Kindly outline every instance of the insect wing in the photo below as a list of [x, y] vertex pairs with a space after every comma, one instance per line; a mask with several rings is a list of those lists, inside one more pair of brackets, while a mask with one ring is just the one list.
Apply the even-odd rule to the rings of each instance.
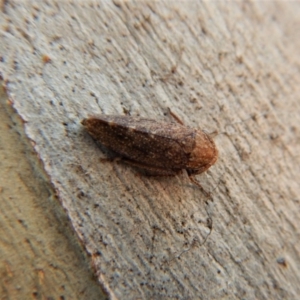
[[158, 122], [153, 120], [123, 116], [100, 115], [100, 116], [90, 118], [83, 121], [83, 124], [94, 138], [109, 149], [126, 158], [142, 165], [160, 168], [179, 170], [185, 168], [188, 162], [190, 154], [194, 147], [195, 143], [194, 138], [195, 134], [195, 130], [176, 123]]

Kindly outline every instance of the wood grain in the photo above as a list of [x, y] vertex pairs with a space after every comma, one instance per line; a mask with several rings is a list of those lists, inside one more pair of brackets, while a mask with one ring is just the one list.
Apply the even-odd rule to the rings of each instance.
[[[135, 3], [119, 1], [97, 3], [93, 1], [27, 2], [8, 1], [4, 6], [1, 21], [1, 73], [7, 82], [7, 91], [15, 109], [24, 121], [24, 129], [44, 167], [75, 232], [91, 258], [99, 280], [112, 299], [298, 299], [300, 274], [299, 204], [300, 146], [300, 91], [299, 22], [300, 4], [296, 2], [209, 2], [183, 1], [160, 2], [144, 1]], [[83, 130], [80, 121], [89, 115], [97, 113], [124, 114], [166, 120], [168, 107], [188, 125], [205, 129], [208, 133], [219, 132], [214, 139], [219, 150], [219, 161], [205, 174], [196, 178], [212, 196], [210, 200], [182, 174], [174, 178], [143, 177], [126, 165], [100, 161], [106, 155]]]

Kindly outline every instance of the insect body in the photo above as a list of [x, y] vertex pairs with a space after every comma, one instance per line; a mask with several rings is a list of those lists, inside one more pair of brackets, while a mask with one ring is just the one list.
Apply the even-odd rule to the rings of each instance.
[[107, 148], [113, 151], [125, 161], [148, 172], [153, 175], [174, 175], [184, 169], [186, 170], [192, 181], [199, 185], [192, 177], [205, 171], [216, 162], [218, 156], [218, 152], [212, 139], [202, 131], [175, 123], [161, 122], [149, 119], [115, 115], [99, 115], [82, 120], [82, 123], [91, 136]]

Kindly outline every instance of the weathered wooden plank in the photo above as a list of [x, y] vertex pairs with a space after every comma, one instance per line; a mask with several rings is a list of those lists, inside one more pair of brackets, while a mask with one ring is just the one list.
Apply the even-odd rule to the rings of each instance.
[[[15, 109], [25, 122], [25, 131], [39, 156], [76, 233], [91, 256], [100, 281], [113, 299], [295, 299], [299, 293], [299, 201], [299, 119], [300, 59], [298, 53], [300, 39], [298, 34], [300, 6], [297, 2], [236, 2], [232, 3], [208, 2], [100, 2], [45, 2], [22, 3], [8, 2], [3, 13], [1, 43], [3, 77], [9, 81], [7, 88]], [[141, 175], [127, 165], [100, 162], [105, 155], [82, 129], [81, 119], [97, 112], [139, 115], [150, 118], [165, 119], [168, 106], [189, 126], [204, 128], [209, 132], [219, 131], [215, 138], [220, 154], [219, 161], [204, 175], [198, 176], [198, 180], [213, 196], [209, 200], [182, 174], [174, 178], [150, 178]]]

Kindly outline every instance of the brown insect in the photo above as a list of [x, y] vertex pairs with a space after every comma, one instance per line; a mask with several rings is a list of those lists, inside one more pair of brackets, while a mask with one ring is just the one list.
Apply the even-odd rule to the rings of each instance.
[[104, 114], [82, 120], [83, 125], [89, 133], [95, 140], [114, 152], [124, 161], [134, 166], [145, 170], [152, 175], [163, 176], [174, 176], [185, 168], [191, 180], [202, 189], [201, 185], [193, 177], [205, 171], [217, 161], [218, 153], [215, 144], [211, 138], [201, 130], [194, 129], [183, 125], [181, 121], [175, 116], [176, 120], [181, 124], [157, 121], [149, 119], [128, 116], [112, 115], [102, 115]]

